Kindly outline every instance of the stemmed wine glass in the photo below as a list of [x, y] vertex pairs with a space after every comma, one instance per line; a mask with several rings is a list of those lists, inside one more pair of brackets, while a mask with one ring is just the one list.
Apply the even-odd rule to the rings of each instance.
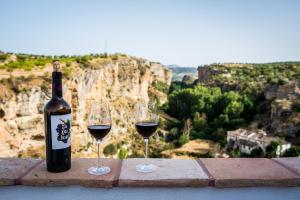
[[136, 165], [136, 171], [146, 173], [152, 172], [156, 170], [157, 166], [153, 164], [149, 164], [148, 161], [148, 145], [149, 137], [153, 134], [154, 134], [158, 127], [158, 122], [157, 105], [156, 101], [150, 101], [148, 105], [142, 104], [137, 104], [136, 106], [135, 119], [135, 127], [138, 133], [144, 138], [145, 146], [145, 163]]
[[111, 169], [107, 166], [100, 166], [100, 152], [99, 148], [103, 138], [110, 132], [111, 128], [111, 120], [110, 111], [109, 107], [107, 103], [103, 101], [93, 101], [91, 105], [91, 109], [89, 114], [88, 123], [88, 127], [87, 127], [90, 134], [95, 138], [98, 148], [98, 159], [97, 166], [93, 166], [88, 169], [88, 173], [90, 174], [97, 175], [103, 175], [109, 173], [110, 173]]

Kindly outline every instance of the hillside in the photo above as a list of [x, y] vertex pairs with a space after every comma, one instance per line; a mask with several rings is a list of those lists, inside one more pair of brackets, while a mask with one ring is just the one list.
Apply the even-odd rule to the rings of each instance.
[[[20, 54], [2, 53], [0, 56], [0, 87], [1, 91], [0, 102], [0, 157], [7, 156], [14, 156], [25, 157], [29, 156], [38, 157], [44, 157], [44, 144], [43, 109], [44, 105], [49, 99], [51, 95], [51, 80], [50, 73], [52, 69], [51, 63], [54, 59], [58, 59], [62, 64], [64, 79], [64, 97], [70, 104], [72, 108], [72, 150], [73, 156], [83, 156], [87, 157], [96, 155], [93, 149], [95, 145], [91, 144], [91, 138], [88, 133], [86, 127], [86, 122], [91, 101], [95, 99], [102, 99], [108, 101], [110, 106], [113, 124], [112, 129], [108, 137], [105, 139], [103, 147], [112, 144], [114, 148], [128, 150], [133, 145], [132, 138], [137, 137], [133, 125], [134, 121], [132, 114], [134, 105], [138, 102], [146, 103], [152, 98], [158, 98], [162, 104], [166, 99], [166, 95], [162, 90], [171, 83], [171, 72], [161, 64], [148, 61], [144, 59], [120, 54], [109, 55], [63, 56], [56, 57]], [[129, 156], [135, 152], [128, 152]]]
[[265, 99], [264, 103], [269, 104], [265, 108], [267, 112], [262, 113], [262, 115], [257, 115], [255, 120], [261, 124], [270, 134], [274, 134], [285, 138], [294, 144], [300, 145], [300, 115], [298, 107], [300, 104], [300, 62], [277, 62], [279, 63], [256, 64], [248, 64], [241, 67], [234, 65], [217, 65], [213, 67], [222, 73], [218, 74], [213, 78], [217, 86], [221, 84], [223, 88], [228, 90], [229, 88], [237, 90], [248, 94], [255, 98], [255, 95], [260, 95]]
[[[286, 140], [296, 146], [300, 146], [300, 62], [280, 62], [276, 63], [254, 64], [224, 63], [226, 64], [213, 64], [199, 67], [199, 73], [198, 80], [194, 82], [178, 81], [172, 82], [169, 93], [167, 102], [164, 107], [167, 114], [181, 122], [176, 124], [169, 124], [168, 129], [173, 134], [169, 134], [169, 141], [174, 144], [178, 144], [182, 145], [190, 140], [201, 139], [206, 139], [214, 141], [218, 143], [225, 149], [227, 143], [226, 138], [227, 131], [242, 128], [254, 130], [263, 129], [271, 136], [276, 136], [282, 140]], [[300, 156], [300, 147], [297, 150]]]

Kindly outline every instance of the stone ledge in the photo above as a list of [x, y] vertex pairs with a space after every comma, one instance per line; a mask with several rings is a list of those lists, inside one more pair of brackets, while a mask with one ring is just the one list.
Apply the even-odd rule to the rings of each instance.
[[289, 169], [289, 170], [294, 172], [300, 176], [300, 158], [295, 157], [292, 157], [288, 158], [274, 158], [273, 160], [280, 164]]
[[288, 169], [269, 159], [261, 158], [231, 158], [227, 159], [217, 158], [201, 158], [200, 160], [202, 161], [209, 172], [213, 177], [215, 181], [215, 186], [223, 188], [226, 187], [246, 187], [269, 186], [300, 186], [300, 177], [296, 174]]
[[74, 185], [79, 185], [89, 187], [98, 187], [111, 188], [117, 182], [119, 175], [120, 171], [121, 161], [116, 159], [101, 159], [100, 163], [111, 168], [111, 172], [108, 174], [100, 176], [91, 175], [87, 173], [88, 168], [97, 164], [97, 159], [91, 159], [81, 158], [79, 159], [72, 159], [72, 168], [66, 172], [58, 173], [49, 173], [46, 169], [46, 165], [45, 161], [34, 169], [23, 178], [22, 181], [23, 185], [36, 186], [51, 186]]
[[195, 160], [186, 160], [164, 159], [150, 159], [146, 162], [157, 165], [157, 170], [151, 173], [144, 173], [136, 172], [135, 167], [138, 164], [144, 163], [147, 161], [144, 159], [137, 159], [127, 159], [123, 161], [121, 172], [119, 180], [119, 185], [125, 187], [191, 187], [208, 186], [208, 177], [202, 169]]
[[225, 159], [215, 158], [201, 158], [197, 160], [154, 159], [149, 159], [148, 162], [158, 165], [157, 171], [148, 174], [140, 173], [135, 171], [135, 166], [146, 161], [143, 159], [126, 159], [122, 161], [117, 159], [101, 159], [101, 162], [111, 167], [112, 173], [102, 176], [95, 176], [87, 173], [87, 169], [91, 166], [96, 164], [97, 159], [80, 158], [72, 160], [72, 169], [66, 172], [60, 173], [50, 173], [46, 171], [45, 161], [37, 159], [5, 158], [0, 158], [0, 185], [14, 185], [19, 184], [35, 186], [79, 185], [89, 187], [99, 187], [110, 188], [115, 186], [128, 187], [197, 187], [214, 186], [222, 188], [227, 187], [243, 187], [276, 186], [282, 187], [293, 186], [300, 186], [300, 158], [280, 158], [276, 159], [254, 158], [229, 158]]
[[16, 158], [0, 158], [0, 186], [5, 186], [19, 184], [21, 179], [24, 176], [32, 169], [41, 162], [43, 161], [39, 159], [34, 159], [30, 158], [26, 159]]

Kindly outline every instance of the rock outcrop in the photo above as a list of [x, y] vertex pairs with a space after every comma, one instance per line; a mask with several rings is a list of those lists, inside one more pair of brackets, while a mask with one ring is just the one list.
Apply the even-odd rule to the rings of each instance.
[[298, 134], [300, 131], [300, 113], [293, 111], [293, 105], [294, 101], [300, 98], [300, 82], [295, 81], [291, 81], [283, 85], [277, 85], [279, 84], [271, 85], [267, 86], [264, 91], [265, 98], [269, 100], [273, 100], [271, 104], [270, 128], [273, 133], [277, 135], [284, 136], [290, 138], [294, 138], [290, 140], [294, 144], [300, 144], [300, 140]]
[[292, 81], [283, 85], [273, 84], [274, 85], [269, 85], [265, 88], [264, 93], [265, 97], [269, 100], [276, 99], [291, 99], [289, 100], [295, 99], [299, 99], [300, 97], [300, 82], [294, 81]]
[[216, 70], [209, 66], [200, 66], [197, 68], [198, 72], [198, 82], [200, 83], [204, 83], [204, 84], [210, 81], [211, 81], [213, 75], [215, 75], [221, 73], [220, 71]]
[[291, 100], [283, 99], [279, 99], [274, 101], [273, 101], [271, 105], [271, 131], [280, 136], [284, 136], [290, 139], [290, 141], [294, 144], [300, 145], [300, 140], [299, 136], [300, 130], [300, 113], [298, 112], [293, 112], [293, 103]]

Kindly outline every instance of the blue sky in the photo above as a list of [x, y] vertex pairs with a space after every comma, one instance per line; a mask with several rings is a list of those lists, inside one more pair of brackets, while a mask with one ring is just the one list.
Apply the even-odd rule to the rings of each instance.
[[200, 0], [196, 1], [190, 0], [151, 0], [147, 1], [127, 0], [110, 1], [90, 0], [35, 0], [0, 0], [0, 49], [4, 51], [52, 55], [100, 53], [104, 51], [106, 40], [108, 53], [119, 52], [141, 57], [167, 64], [178, 64], [184, 66], [194, 66], [216, 62], [267, 62], [291, 60], [291, 61], [300, 60], [300, 1], [294, 0]]

